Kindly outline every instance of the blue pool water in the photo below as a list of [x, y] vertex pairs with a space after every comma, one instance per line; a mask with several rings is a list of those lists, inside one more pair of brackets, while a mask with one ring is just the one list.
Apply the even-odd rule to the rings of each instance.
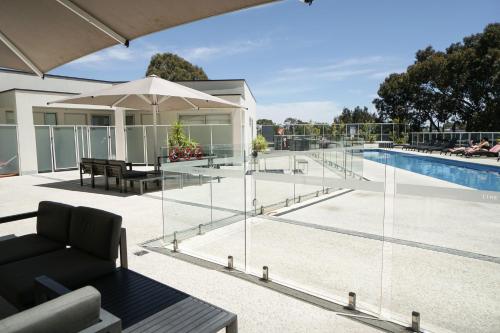
[[435, 157], [419, 156], [403, 153], [390, 151], [376, 150], [365, 150], [363, 153], [364, 158], [376, 162], [389, 165], [416, 173], [432, 177], [479, 190], [494, 191], [500, 191], [500, 167], [483, 165], [474, 163], [443, 159]]

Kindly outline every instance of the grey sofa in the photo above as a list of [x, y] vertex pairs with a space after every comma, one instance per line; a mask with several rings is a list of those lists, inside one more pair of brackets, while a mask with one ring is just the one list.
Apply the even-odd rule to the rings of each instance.
[[5, 333], [75, 333], [79, 332], [84, 333], [92, 333], [104, 332], [113, 333], [121, 332], [121, 326], [120, 319], [101, 309], [101, 295], [95, 288], [87, 286], [65, 294], [24, 311], [19, 312], [0, 320], [0, 332]]
[[0, 296], [19, 310], [23, 310], [35, 306], [34, 291], [34, 281], [37, 277], [45, 275], [69, 288], [76, 288], [88, 281], [115, 271], [121, 232], [121, 217], [105, 211], [86, 207], [75, 207], [58, 203], [44, 201], [39, 204], [39, 210], [34, 214], [37, 218], [37, 233], [0, 241]]

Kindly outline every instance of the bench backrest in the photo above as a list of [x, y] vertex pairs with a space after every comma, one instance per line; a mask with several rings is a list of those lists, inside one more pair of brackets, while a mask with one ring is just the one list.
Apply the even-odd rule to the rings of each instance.
[[89, 158], [82, 158], [80, 163], [82, 171], [85, 173], [89, 173], [89, 175], [92, 171], [92, 168], [94, 160], [95, 159]]
[[108, 164], [108, 160], [100, 159], [94, 159], [92, 166], [94, 175], [104, 175], [106, 171], [106, 165]]
[[117, 160], [109, 160], [107, 166], [107, 175], [111, 177], [122, 177], [124, 173], [127, 169], [125, 161]]

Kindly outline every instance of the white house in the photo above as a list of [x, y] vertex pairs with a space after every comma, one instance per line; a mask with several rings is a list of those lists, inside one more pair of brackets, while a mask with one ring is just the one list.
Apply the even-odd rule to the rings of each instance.
[[[0, 69], [0, 173], [16, 173], [17, 166], [20, 174], [29, 174], [41, 172], [62, 170], [76, 167], [80, 157], [112, 158], [121, 159], [136, 163], [150, 164], [154, 161], [152, 139], [152, 111], [76, 105], [47, 105], [47, 103], [73, 95], [102, 89], [121, 82], [105, 81], [52, 75], [48, 75], [43, 79], [31, 74], [4, 69]], [[245, 80], [241, 79], [226, 80], [182, 81], [178, 83], [241, 105], [247, 109], [216, 110], [164, 112], [159, 114], [159, 146], [166, 146], [166, 138], [169, 134], [171, 125], [178, 120], [183, 124], [186, 134], [207, 149], [219, 149], [224, 145], [226, 150], [238, 151], [250, 149], [252, 139], [256, 134], [255, 116], [256, 102]]]

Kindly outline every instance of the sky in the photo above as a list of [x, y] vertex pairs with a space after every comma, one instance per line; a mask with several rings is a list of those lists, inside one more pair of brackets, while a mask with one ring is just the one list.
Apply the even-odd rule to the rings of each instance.
[[295, 117], [305, 121], [330, 122], [344, 107], [367, 106], [371, 111], [375, 111], [372, 101], [376, 96], [379, 85], [389, 73], [401, 72], [414, 62], [415, 51], [431, 45], [438, 50], [443, 50], [452, 43], [461, 41], [464, 36], [481, 32], [487, 24], [500, 21], [500, 0], [315, 0], [310, 7], [297, 0], [286, 0], [280, 2], [222, 15], [173, 28], [131, 41], [129, 49], [120, 45], [97, 52], [53, 70], [52, 74], [107, 80], [132, 80], [144, 77], [151, 55], [160, 52], [172, 52], [203, 68], [210, 79], [245, 79], [257, 101], [257, 117], [282, 122], [288, 117]]

